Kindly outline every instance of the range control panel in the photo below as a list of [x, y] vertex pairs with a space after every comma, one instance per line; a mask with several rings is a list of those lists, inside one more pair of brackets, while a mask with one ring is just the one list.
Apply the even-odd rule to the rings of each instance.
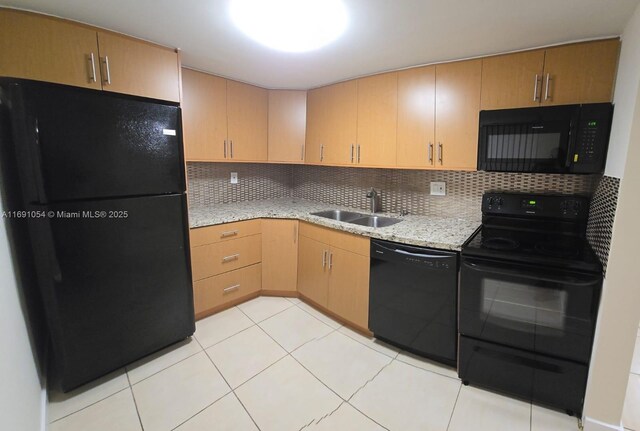
[[566, 219], [580, 221], [588, 219], [589, 203], [589, 198], [582, 196], [568, 196], [502, 193], [486, 193], [483, 197], [482, 209], [483, 215], [521, 216], [526, 217]]

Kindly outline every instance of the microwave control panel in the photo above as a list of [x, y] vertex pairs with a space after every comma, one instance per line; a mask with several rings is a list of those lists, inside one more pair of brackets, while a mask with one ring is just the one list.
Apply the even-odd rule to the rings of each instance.
[[613, 108], [611, 104], [607, 103], [598, 104], [582, 105], [578, 125], [576, 128], [576, 136], [572, 154], [568, 154], [572, 173], [590, 173], [602, 171], [604, 167], [608, 145]]

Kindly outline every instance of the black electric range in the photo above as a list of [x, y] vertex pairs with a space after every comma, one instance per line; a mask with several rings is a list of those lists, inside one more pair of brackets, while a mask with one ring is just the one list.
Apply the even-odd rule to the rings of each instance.
[[602, 283], [602, 266], [585, 237], [589, 208], [589, 199], [582, 196], [557, 196], [526, 194], [487, 193], [482, 197], [483, 224], [462, 248], [461, 259], [459, 303], [459, 375], [464, 382], [499, 390], [530, 400], [562, 408], [576, 414], [581, 413]]

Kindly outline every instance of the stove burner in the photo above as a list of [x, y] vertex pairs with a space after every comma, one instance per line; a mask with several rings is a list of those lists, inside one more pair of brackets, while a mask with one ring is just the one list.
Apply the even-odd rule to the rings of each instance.
[[550, 242], [546, 243], [538, 243], [533, 247], [537, 252], [554, 257], [567, 258], [571, 258], [576, 257], [579, 253], [574, 244], [565, 244], [559, 243]]
[[513, 239], [501, 237], [495, 237], [491, 238], [482, 238], [482, 247], [495, 250], [514, 250], [519, 247], [519, 243]]

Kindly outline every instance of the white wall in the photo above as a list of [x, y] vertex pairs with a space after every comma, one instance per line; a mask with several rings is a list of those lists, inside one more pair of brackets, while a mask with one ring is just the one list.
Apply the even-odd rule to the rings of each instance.
[[[640, 186], [640, 89], [637, 85], [632, 96], [633, 104], [628, 113], [629, 125], [618, 122], [617, 128], [625, 126], [629, 130], [616, 130], [616, 136], [627, 136], [624, 167], [614, 225], [606, 278], [600, 307], [584, 410], [585, 420], [585, 431], [622, 430], [621, 420], [626, 390], [640, 316], [640, 290], [638, 282], [640, 275], [637, 248], [640, 241], [640, 196], [637, 191]], [[637, 10], [633, 22], [640, 30], [640, 15]], [[640, 62], [635, 71], [636, 78], [640, 77]], [[619, 87], [616, 91], [629, 92], [627, 88]], [[632, 43], [640, 44], [640, 38]]]
[[622, 179], [624, 169], [635, 102], [636, 94], [640, 84], [640, 6], [638, 6], [624, 30], [622, 37], [622, 45], [616, 83], [614, 98], [615, 109], [606, 167], [605, 175]]
[[[27, 325], [21, 306], [17, 288], [17, 283], [7, 237], [6, 221], [3, 217], [0, 228], [0, 386], [0, 428], [15, 431], [36, 431], [41, 429], [43, 415], [42, 390], [39, 376], [30, 343]], [[0, 211], [4, 210], [0, 198]]]

